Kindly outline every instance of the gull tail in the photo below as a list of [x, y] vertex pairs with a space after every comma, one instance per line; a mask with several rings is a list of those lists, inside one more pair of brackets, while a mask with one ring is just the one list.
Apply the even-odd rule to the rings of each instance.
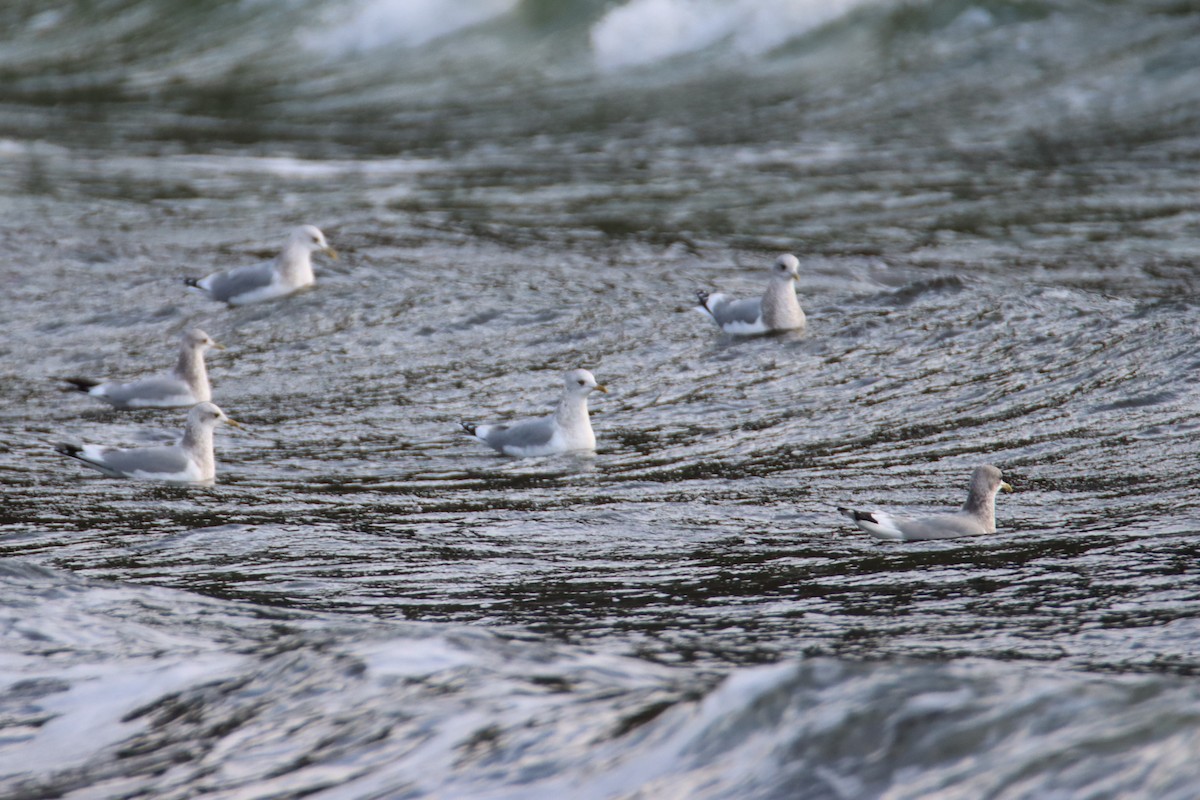
[[878, 520], [869, 512], [865, 512], [843, 507], [838, 507], [837, 510], [843, 515], [856, 522], [861, 521], [865, 521], [870, 523], [879, 524]]
[[459, 424], [468, 434], [472, 435], [476, 435], [477, 425], [469, 423], [460, 421]]
[[200, 279], [196, 278], [187, 277], [182, 279], [184, 283], [188, 286], [193, 288], [202, 289], [200, 285]]
[[62, 455], [75, 458], [80, 458], [83, 450], [81, 446], [72, 443], [62, 442], [58, 442], [53, 445], [55, 451]]
[[86, 393], [101, 383], [100, 381], [86, 378], [63, 378], [64, 381], [71, 386], [62, 388], [63, 391], [78, 391]]
[[708, 292], [701, 290], [697, 290], [696, 295], [700, 306], [707, 310], [708, 308], [707, 304], [710, 296]]

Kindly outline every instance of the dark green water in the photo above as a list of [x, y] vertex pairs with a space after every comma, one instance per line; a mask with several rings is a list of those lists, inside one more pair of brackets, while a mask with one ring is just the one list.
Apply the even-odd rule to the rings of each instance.
[[[18, 2], [0, 14], [0, 295], [0, 543], [5, 673], [0, 783], [13, 796], [183, 795], [401, 797], [661, 797], [1191, 797], [1196, 724], [1197, 394], [1198, 13], [1186, 4], [880, 4], [804, 16], [799, 5], [743, 2], [728, 20], [699, 3], [673, 5], [684, 45], [656, 60], [620, 26], [622, 13], [665, 42], [661, 3], [515, 4], [424, 41], [450, 22], [418, 5], [330, 3], [178, 4], [131, 0], [47, 9]], [[189, 489], [105, 478], [57, 456], [47, 444], [64, 437], [135, 445], [182, 424], [182, 412], [117, 413], [55, 386], [59, 375], [130, 377], [169, 367], [178, 331], [197, 323], [230, 349], [209, 355], [215, 400], [248, 429], [218, 432], [216, 485]], [[553, 403], [562, 369], [588, 367], [611, 391], [593, 398], [596, 456], [509, 461], [462, 434], [457, 422], [541, 414]], [[835, 506], [956, 507], [978, 463], [996, 463], [1018, 491], [1000, 498], [994, 537], [902, 546], [876, 544], [837, 516]], [[317, 288], [287, 301], [228, 310], [185, 291], [179, 278], [270, 257], [294, 223], [319, 224], [343, 258], [319, 263]], [[806, 334], [732, 341], [692, 308], [695, 289], [758, 293], [775, 252], [799, 255]]]

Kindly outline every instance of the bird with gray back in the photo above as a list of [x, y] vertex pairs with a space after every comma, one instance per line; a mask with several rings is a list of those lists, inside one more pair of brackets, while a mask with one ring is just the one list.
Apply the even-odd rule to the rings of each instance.
[[972, 475], [967, 499], [961, 510], [957, 512], [915, 517], [906, 517], [879, 510], [860, 511], [839, 506], [838, 511], [850, 519], [862, 530], [877, 539], [889, 541], [912, 541], [944, 539], [994, 533], [996, 529], [995, 520], [995, 499], [998, 491], [1012, 492], [1012, 486], [1003, 480], [1001, 471], [993, 465], [983, 465], [976, 468]]
[[196, 404], [189, 412], [183, 437], [178, 444], [136, 448], [120, 448], [91, 444], [59, 443], [55, 445], [55, 450], [107, 475], [134, 479], [192, 483], [213, 481], [215, 474], [215, 461], [213, 432], [216, 425], [223, 422], [236, 427], [241, 427], [212, 402]]
[[697, 292], [701, 312], [705, 313], [725, 332], [734, 335], [755, 335], [780, 331], [799, 330], [805, 327], [806, 319], [796, 294], [795, 284], [798, 280], [799, 261], [793, 254], [781, 254], [771, 267], [771, 278], [762, 298], [736, 300], [720, 293]]
[[211, 388], [206, 368], [204, 353], [210, 348], [225, 349], [198, 327], [184, 332], [181, 338], [179, 354], [175, 367], [169, 375], [157, 376], [126, 383], [104, 382], [88, 378], [65, 378], [70, 388], [82, 392], [122, 410], [154, 408], [190, 407], [198, 403], [211, 400]]
[[185, 278], [186, 284], [207, 294], [211, 299], [237, 306], [262, 302], [290, 295], [313, 284], [315, 280], [312, 267], [311, 253], [319, 251], [336, 260], [338, 254], [326, 241], [324, 234], [313, 225], [303, 225], [293, 230], [282, 251], [272, 263], [237, 268], [211, 274], [201, 279]]
[[597, 382], [592, 373], [585, 369], [575, 369], [563, 375], [563, 389], [555, 411], [550, 416], [511, 423], [481, 424], [460, 423], [466, 431], [502, 454], [518, 457], [548, 456], [573, 451], [595, 449], [595, 437], [590, 422], [588, 407], [588, 395], [593, 391], [607, 392], [607, 388]]

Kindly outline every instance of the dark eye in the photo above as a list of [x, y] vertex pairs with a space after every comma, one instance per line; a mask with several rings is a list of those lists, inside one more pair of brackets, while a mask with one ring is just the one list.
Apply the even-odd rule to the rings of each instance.
[[585, 385], [585, 381], [581, 379], [579, 381], [578, 379], [578, 384], [581, 386]]

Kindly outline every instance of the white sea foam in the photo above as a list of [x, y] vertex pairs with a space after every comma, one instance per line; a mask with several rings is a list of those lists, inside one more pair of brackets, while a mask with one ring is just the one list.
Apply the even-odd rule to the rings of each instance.
[[309, 31], [302, 36], [302, 44], [313, 49], [330, 50], [338, 54], [366, 51], [389, 45], [415, 47], [507, 13], [517, 5], [518, 0], [408, 0], [397, 2], [393, 0], [360, 0], [353, 4], [339, 5], [336, 18], [324, 20], [325, 24], [320, 31]]
[[607, 13], [592, 29], [591, 42], [595, 63], [603, 71], [650, 64], [726, 42], [738, 55], [751, 56], [761, 54], [873, 0], [632, 0]]
[[49, 773], [83, 764], [99, 756], [104, 750], [144, 729], [148, 723], [147, 717], [127, 718], [134, 710], [198, 683], [217, 680], [233, 673], [245, 661], [244, 657], [217, 653], [189, 653], [185, 655], [75, 664], [58, 670], [49, 667], [44, 659], [37, 655], [5, 659], [3, 670], [9, 678], [0, 687], [7, 690], [10, 681], [24, 676], [47, 682], [60, 681], [65, 688], [29, 702], [34, 711], [47, 717], [43, 724], [27, 727], [28, 735], [11, 736], [0, 756], [0, 776], [27, 773]]

